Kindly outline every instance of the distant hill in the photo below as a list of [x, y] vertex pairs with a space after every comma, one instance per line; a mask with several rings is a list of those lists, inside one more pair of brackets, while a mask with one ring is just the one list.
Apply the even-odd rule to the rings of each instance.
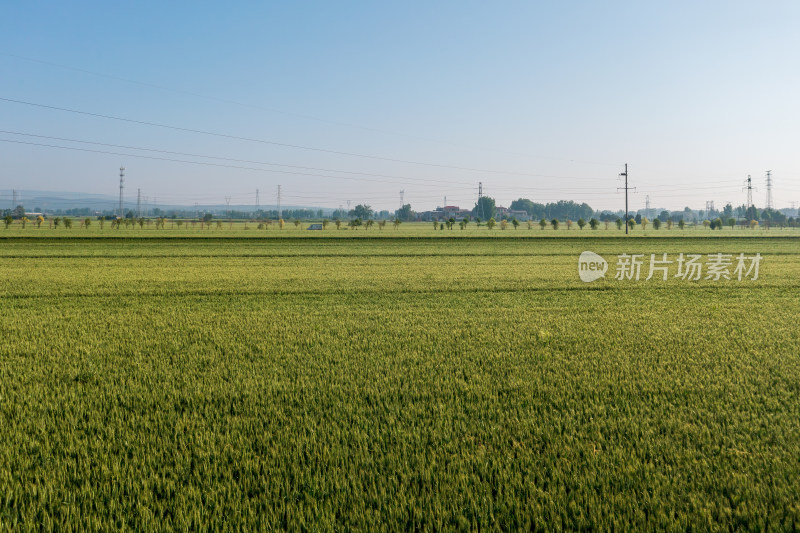
[[[99, 212], [116, 210], [119, 205], [119, 197], [117, 196], [79, 192], [24, 190], [17, 189], [17, 204], [25, 207], [26, 211], [48, 212], [79, 208], [88, 208]], [[156, 207], [164, 211], [172, 211], [198, 210], [204, 212], [223, 213], [227, 210], [250, 212], [255, 210], [254, 205], [250, 205], [200, 204], [196, 205], [192, 202], [183, 204], [161, 203], [154, 204], [150, 202], [142, 206], [143, 210]], [[0, 189], [0, 210], [13, 208], [13, 191], [9, 189]], [[326, 215], [331, 213], [334, 209], [311, 206], [283, 205], [282, 208], [287, 210], [302, 209], [322, 210]], [[136, 196], [123, 198], [123, 207], [125, 211], [136, 209]], [[276, 209], [276, 205], [261, 205], [260, 208], [265, 210]]]

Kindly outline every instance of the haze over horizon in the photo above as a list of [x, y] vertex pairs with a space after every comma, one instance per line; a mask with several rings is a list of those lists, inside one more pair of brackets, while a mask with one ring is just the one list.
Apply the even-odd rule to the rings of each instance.
[[447, 203], [472, 208], [479, 185], [502, 206], [521, 196], [543, 203], [564, 199], [616, 211], [625, 206], [618, 175], [629, 163], [632, 211], [643, 208], [649, 194], [651, 206], [671, 209], [745, 203], [744, 180], [752, 174], [755, 205], [765, 206], [765, 171], [772, 170], [774, 207], [785, 208], [800, 200], [800, 163], [797, 158], [800, 75], [800, 5], [789, 1], [758, 4], [742, 2], [672, 3], [662, 6], [623, 2], [545, 5], [525, 3], [303, 3], [197, 7], [195, 3], [21, 3], [0, 7], [0, 117], [0, 188], [71, 191], [113, 195], [118, 191], [118, 168], [124, 164], [128, 199], [141, 187], [143, 194], [170, 204], [251, 204], [259, 188], [261, 205], [271, 205], [280, 183], [285, 204], [328, 207], [365, 203], [378, 210], [399, 208], [402, 189], [405, 202], [420, 212]]

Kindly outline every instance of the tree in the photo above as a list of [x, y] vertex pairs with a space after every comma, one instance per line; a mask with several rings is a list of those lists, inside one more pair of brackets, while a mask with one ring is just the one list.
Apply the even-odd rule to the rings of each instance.
[[578, 225], [580, 230], [581, 230], [586, 226], [586, 222], [583, 218], [579, 218], [577, 222]]
[[83, 222], [86, 229], [88, 229], [91, 224], [91, 218], [87, 218], [89, 217], [85, 218]]
[[621, 230], [623, 225], [623, 221], [619, 218], [617, 218], [615, 222], [616, 225], [618, 230]]
[[36, 219], [37, 230], [38, 229], [39, 229], [44, 221], [44, 217], [42, 215], [38, 215]]
[[722, 218], [726, 218], [727, 219], [733, 216], [733, 209], [732, 205], [729, 203], [724, 206], [722, 213]]
[[730, 219], [729, 217], [727, 221], [728, 225], [731, 227], [732, 231], [736, 223], [736, 219], [732, 217]]
[[572, 228], [571, 227], [573, 223], [568, 217], [565, 221], [565, 223], [567, 227], [568, 230]]
[[673, 222], [671, 218], [669, 219], [667, 219], [666, 224], [668, 230], [671, 230], [673, 226]]
[[4, 217], [5, 229], [9, 229], [10, 226], [13, 222], [13, 216], [9, 214]]
[[758, 221], [756, 220], [751, 220], [749, 224], [751, 229], [754, 229], [758, 227]]
[[496, 224], [496, 222], [494, 218], [490, 218], [487, 222], [487, 226], [489, 230], [492, 230]]
[[356, 229], [363, 224], [360, 218], [354, 218], [356, 219], [351, 220], [349, 224], [351, 228]]
[[365, 228], [365, 229], [369, 229], [374, 223], [374, 221], [370, 219], [368, 220], [366, 220], [364, 224]]
[[[176, 222], [179, 229], [181, 228], [184, 222], [180, 219], [176, 220]], [[259, 229], [261, 229], [260, 226]]]
[[433, 226], [434, 230], [437, 230], [439, 226], [438, 222], [434, 220], [433, 222]]
[[510, 205], [510, 209], [513, 210], [525, 211], [531, 218], [544, 216], [546, 208], [545, 204], [536, 203], [529, 199], [518, 198], [520, 199], [512, 201]]
[[397, 230], [402, 221], [401, 222], [400, 218], [395, 218], [395, 219], [393, 222], [394, 228]]
[[501, 228], [501, 230], [503, 230], [507, 229], [508, 224], [507, 220], [503, 219], [500, 224]]
[[221, 220], [217, 220], [216, 223], [216, 227], [217, 229], [221, 229], [223, 225], [223, 221]]
[[413, 220], [414, 214], [412, 210], [410, 204], [404, 204], [400, 209], [396, 210], [395, 215], [396, 218], [402, 221], [408, 221]]
[[550, 223], [554, 230], [557, 230], [559, 226], [559, 222], [557, 218], [553, 218]]
[[533, 222], [530, 220], [528, 220], [527, 223], [527, 227], [530, 231], [533, 227]]
[[324, 231], [325, 230], [329, 224], [331, 222], [327, 219], [325, 219], [322, 222], [322, 226]]
[[629, 230], [633, 230], [636, 224], [635, 219], [628, 219], [628, 227], [631, 229]]
[[545, 229], [547, 225], [547, 221], [543, 218], [539, 221], [540, 229], [543, 230]]
[[447, 223], [448, 229], [452, 230], [454, 225], [455, 225], [455, 218], [451, 217], [447, 220]]
[[645, 230], [647, 225], [649, 224], [649, 220], [645, 217], [644, 216], [640, 218], [640, 223], [642, 227], [642, 230]]
[[369, 205], [363, 204], [358, 204], [354, 209], [350, 211], [349, 215], [359, 220], [364, 219], [364, 220], [372, 218], [373, 215], [373, 211]]
[[708, 227], [712, 224], [711, 223], [708, 219], [705, 219], [702, 224], [706, 228], [710, 228]]
[[300, 226], [301, 222], [299, 219], [295, 219], [294, 222], [295, 227], [298, 228]]
[[[593, 230], [597, 230], [599, 226], [599, 221], [595, 218], [591, 218], [589, 222], [590, 228]], [[580, 224], [580, 219], [579, 221], [579, 226]]]
[[511, 222], [514, 227], [515, 231], [517, 229], [520, 224], [520, 222], [514, 217]]
[[281, 231], [284, 227], [285, 223], [284, 219], [280, 218], [278, 222], [279, 226], [279, 228]]
[[681, 230], [684, 230], [686, 225], [685, 221], [681, 218], [679, 221], [678, 225]]
[[493, 198], [485, 196], [481, 196], [472, 211], [472, 215], [477, 217], [480, 216], [486, 218], [494, 218], [496, 214], [495, 200]]
[[22, 228], [25, 229], [26, 225], [29, 221], [29, 219], [25, 216], [24, 216], [20, 219], [22, 226]]
[[64, 217], [63, 221], [65, 229], [71, 229], [72, 227], [72, 219], [67, 217]]
[[653, 221], [653, 227], [655, 230], [659, 230], [661, 225], [661, 221], [659, 218], [655, 218]]
[[665, 210], [662, 210], [658, 217], [662, 222], [667, 222], [665, 221], [669, 220], [670, 216], [669, 212]]

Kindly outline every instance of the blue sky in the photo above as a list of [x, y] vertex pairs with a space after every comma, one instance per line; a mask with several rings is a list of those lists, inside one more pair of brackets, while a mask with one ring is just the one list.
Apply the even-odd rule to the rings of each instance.
[[[744, 202], [743, 179], [753, 175], [757, 206], [765, 202], [764, 173], [773, 170], [776, 207], [800, 201], [800, 162], [797, 155], [800, 108], [800, 4], [793, 2], [457, 2], [239, 2], [233, 7], [211, 2], [5, 2], [0, 10], [0, 98], [280, 143], [254, 142], [100, 118], [0, 100], [1, 134], [0, 141], [0, 188], [116, 193], [119, 165], [126, 165], [128, 192], [171, 203], [224, 203], [252, 203], [259, 188], [262, 205], [272, 203], [276, 186], [281, 183], [286, 204], [327, 206], [367, 203], [378, 209], [397, 209], [400, 189], [415, 210], [429, 209], [444, 203], [472, 207], [479, 182], [501, 205], [521, 196], [544, 202], [562, 199], [585, 201], [599, 210], [624, 206], [617, 174], [629, 162], [634, 209], [643, 207], [648, 194], [653, 207], [679, 208]], [[136, 155], [209, 163], [219, 166], [141, 158]], [[120, 155], [61, 149], [54, 146], [116, 152]], [[177, 152], [193, 156], [159, 154], [132, 148]], [[86, 141], [131, 147], [125, 149], [74, 142]]]

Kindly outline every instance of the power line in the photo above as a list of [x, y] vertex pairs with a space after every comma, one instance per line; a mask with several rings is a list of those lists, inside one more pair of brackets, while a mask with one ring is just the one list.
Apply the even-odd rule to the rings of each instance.
[[114, 144], [51, 136], [4, 130], [0, 130], [1, 133], [45, 139], [116, 148], [190, 157], [194, 157], [224, 161], [251, 164], [255, 164], [288, 168], [360, 175], [417, 181], [463, 185], [468, 183], [458, 181], [422, 178], [374, 173], [302, 166], [252, 160], [232, 158], [166, 150]]
[[524, 173], [502, 170], [482, 169], [409, 160], [334, 150], [253, 138], [209, 131], [183, 127], [159, 123], [78, 110], [26, 101], [0, 97], [0, 101], [24, 105], [111, 120], [192, 133], [236, 140], [318, 152], [398, 163], [483, 173], [514, 175], [532, 177], [559, 177], [538, 174]]
[[30, 142], [6, 139], [0, 139], [1, 142], [60, 149], [102, 154], [107, 155], [113, 155], [138, 158], [144, 159], [182, 163], [206, 166], [263, 172], [297, 175], [311, 177], [317, 177], [348, 180], [373, 182], [378, 183], [404, 183], [403, 181], [391, 180], [383, 180], [318, 174], [267, 169], [262, 168], [206, 162], [195, 161], [143, 155], [91, 149]]
[[[370, 127], [331, 120], [304, 114], [290, 112], [262, 106], [194, 92], [131, 79], [64, 65], [52, 62], [4, 52], [0, 52], [0, 54], [22, 60], [61, 68], [95, 76], [152, 88], [164, 91], [173, 92], [233, 105], [265, 111], [325, 123], [402, 137], [422, 140], [428, 142], [435, 142], [465, 148], [474, 149], [474, 147], [448, 141], [421, 136], [389, 131]], [[512, 151], [498, 150], [484, 147], [479, 149], [491, 152], [502, 153], [545, 159], [565, 161], [576, 163], [611, 166], [613, 163], [607, 163], [578, 160], [571, 158], [561, 158], [549, 156], [533, 156]]]

